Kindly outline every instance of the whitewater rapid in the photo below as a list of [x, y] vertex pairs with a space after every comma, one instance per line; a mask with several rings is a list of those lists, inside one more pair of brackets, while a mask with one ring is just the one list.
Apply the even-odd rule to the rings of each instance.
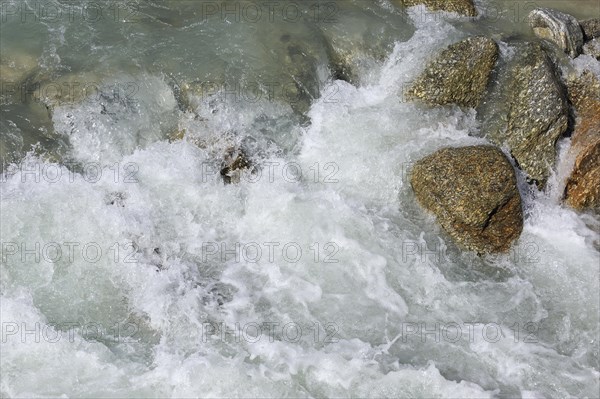
[[[457, 249], [431, 217], [417, 205], [407, 178], [412, 163], [441, 147], [483, 144], [475, 111], [451, 107], [432, 108], [402, 101], [401, 93], [437, 50], [468, 35], [440, 16], [417, 21], [411, 39], [396, 43], [384, 60], [363, 75], [360, 87], [339, 80], [323, 79], [320, 96], [310, 106], [307, 123], [292, 123], [290, 105], [266, 100], [240, 101], [223, 93], [197, 100], [197, 116], [180, 111], [168, 77], [156, 73], [118, 74], [102, 80], [106, 86], [134, 80], [140, 84], [133, 103], [111, 102], [100, 108], [98, 99], [57, 106], [51, 119], [56, 131], [70, 139], [72, 168], [30, 152], [18, 168], [4, 173], [0, 184], [3, 257], [0, 267], [2, 342], [0, 393], [4, 397], [523, 397], [597, 397], [599, 386], [599, 219], [567, 209], [558, 202], [562, 172], [555, 172], [548, 192], [538, 192], [518, 176], [524, 202], [525, 230], [509, 254], [481, 258]], [[258, 173], [244, 175], [239, 184], [223, 185], [216, 155], [231, 142], [254, 146]], [[186, 129], [186, 139], [168, 141], [165, 130]], [[210, 145], [196, 146], [194, 138]]]

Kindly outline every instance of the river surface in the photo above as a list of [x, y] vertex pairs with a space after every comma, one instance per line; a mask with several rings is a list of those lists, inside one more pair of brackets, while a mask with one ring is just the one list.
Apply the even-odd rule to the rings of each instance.
[[[516, 40], [531, 38], [525, 16], [536, 5], [552, 6], [581, 18], [600, 17], [598, 1], [475, 1], [482, 16], [472, 20], [415, 7], [405, 11], [387, 0], [289, 1], [272, 2], [159, 0], [106, 2], [2, 0], [0, 35], [2, 63], [17, 62], [26, 90], [17, 90], [3, 77], [0, 130], [2, 163], [0, 232], [2, 236], [0, 393], [1, 397], [158, 397], [335, 397], [504, 398], [599, 397], [599, 217], [575, 212], [561, 205], [562, 184], [569, 171], [564, 158], [569, 138], [559, 142], [560, 158], [545, 192], [536, 191], [518, 176], [525, 214], [524, 232], [508, 254], [482, 257], [460, 250], [415, 200], [407, 178], [412, 163], [439, 148], [487, 143], [477, 112], [456, 107], [431, 107], [403, 101], [403, 91], [440, 49], [472, 34], [487, 34], [500, 42], [502, 57], [510, 58]], [[254, 165], [254, 173], [243, 173], [238, 184], [224, 184], [219, 172], [223, 155], [231, 148], [242, 148]], [[330, 67], [333, 47], [352, 61], [352, 84], [342, 80]], [[591, 58], [579, 57], [576, 67], [600, 70]]]

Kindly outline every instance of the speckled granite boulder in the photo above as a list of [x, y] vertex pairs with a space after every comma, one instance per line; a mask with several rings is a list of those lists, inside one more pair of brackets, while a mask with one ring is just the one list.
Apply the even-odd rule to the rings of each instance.
[[570, 15], [548, 8], [539, 8], [532, 11], [528, 17], [530, 26], [538, 37], [552, 41], [554, 43], [573, 58], [580, 54], [584, 42], [582, 30], [577, 19]]
[[596, 38], [586, 43], [583, 47], [583, 54], [592, 56], [593, 57], [599, 60], [600, 60], [600, 39]]
[[508, 109], [506, 117], [507, 123], [503, 128], [491, 133], [488, 138], [496, 144], [508, 146], [512, 155], [519, 167], [527, 174], [530, 181], [535, 182], [541, 189], [545, 186], [551, 167], [555, 164], [556, 154], [556, 142], [566, 131], [568, 127], [569, 108], [565, 89], [558, 75], [553, 62], [539, 43], [529, 42], [519, 49], [519, 57], [509, 73], [507, 92]]
[[411, 177], [411, 184], [418, 200], [424, 207], [435, 214], [439, 223], [457, 243], [467, 249], [483, 253], [506, 252], [510, 247], [512, 242], [519, 237], [523, 227], [521, 201], [514, 170], [508, 159], [498, 148], [491, 146], [470, 146], [457, 148], [445, 148], [420, 160], [414, 165]]
[[469, 107], [477, 107], [485, 91], [498, 56], [498, 45], [491, 39], [484, 37], [471, 37], [450, 46], [432, 61], [406, 92], [407, 99], [420, 99], [427, 103], [439, 105], [454, 104]]
[[432, 11], [440, 11], [455, 12], [462, 15], [469, 16], [477, 16], [478, 14], [473, 2], [473, 0], [397, 0], [402, 6], [408, 7], [422, 4]]
[[569, 82], [569, 97], [574, 106], [577, 113], [577, 120], [568, 154], [575, 159], [573, 169], [567, 180], [565, 190], [565, 200], [568, 205], [579, 210], [595, 209], [600, 212], [600, 80], [589, 71], [585, 71], [582, 75]]
[[585, 40], [589, 40], [600, 37], [600, 18], [593, 18], [595, 19], [590, 19], [579, 21], [579, 23], [583, 32]]

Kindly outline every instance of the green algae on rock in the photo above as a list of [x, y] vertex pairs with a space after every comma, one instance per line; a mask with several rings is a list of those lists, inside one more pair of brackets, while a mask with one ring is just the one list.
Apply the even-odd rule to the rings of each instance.
[[418, 200], [425, 208], [434, 213], [444, 230], [461, 246], [479, 253], [505, 252], [509, 249], [512, 242], [519, 237], [523, 227], [521, 200], [514, 170], [506, 156], [497, 148], [493, 146], [484, 145], [455, 148], [444, 148], [418, 161], [414, 166], [411, 176], [411, 184]]
[[487, 87], [491, 73], [498, 58], [499, 51], [496, 42], [486, 37], [472, 37], [451, 45], [447, 48], [427, 66], [424, 72], [419, 76], [406, 93], [408, 99], [421, 99], [427, 103], [439, 105], [454, 104], [467, 107], [477, 107]]

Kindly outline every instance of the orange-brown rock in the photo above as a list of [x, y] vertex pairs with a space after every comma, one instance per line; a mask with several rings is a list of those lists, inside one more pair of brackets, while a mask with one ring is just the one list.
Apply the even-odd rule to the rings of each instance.
[[513, 167], [502, 151], [496, 147], [485, 145], [454, 148], [444, 148], [416, 162], [411, 173], [411, 185], [420, 204], [428, 210], [434, 213], [439, 223], [457, 244], [467, 249], [482, 253], [505, 252], [520, 235], [523, 227], [521, 200]]
[[569, 93], [570, 99], [575, 108], [577, 115], [577, 120], [569, 153], [575, 160], [574, 167], [567, 181], [565, 189], [565, 200], [568, 205], [579, 210], [591, 209], [600, 210], [600, 80], [589, 71], [585, 71], [581, 76], [569, 83]]

